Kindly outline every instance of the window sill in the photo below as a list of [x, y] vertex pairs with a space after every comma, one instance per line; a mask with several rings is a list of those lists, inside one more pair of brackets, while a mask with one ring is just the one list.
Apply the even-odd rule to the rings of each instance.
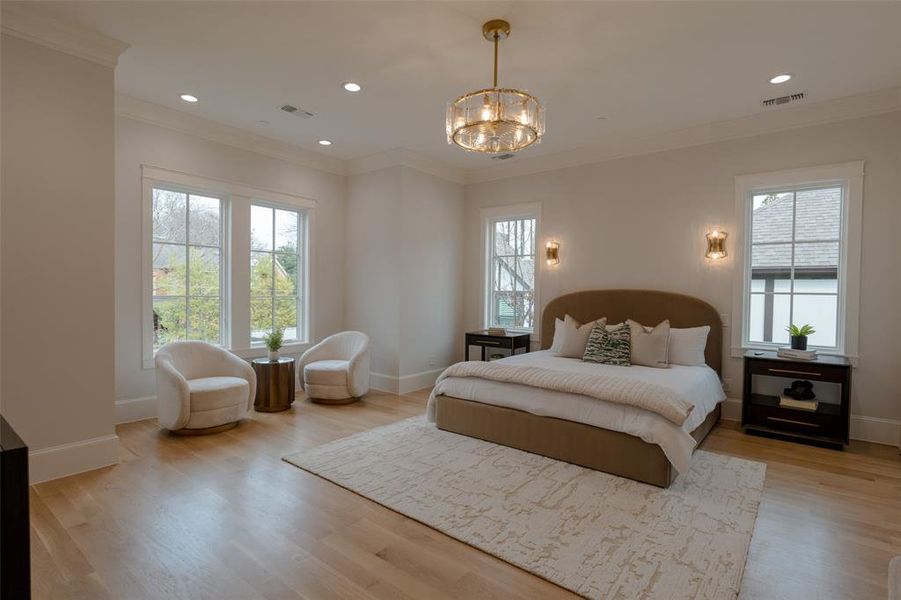
[[[249, 348], [231, 349], [230, 351], [241, 358], [248, 359], [261, 358], [269, 355], [266, 346], [253, 346]], [[300, 355], [313, 345], [308, 342], [295, 342], [284, 345], [278, 352], [283, 355]]]
[[[248, 360], [268, 356], [268, 351], [265, 346], [256, 346], [248, 348], [229, 349], [230, 352], [243, 359]], [[283, 346], [279, 352], [284, 355], [300, 355], [313, 345], [309, 342], [295, 342]], [[143, 369], [147, 370], [151, 370], [155, 369], [155, 360], [153, 358], [143, 360]], [[156, 351], [153, 352], [155, 357]]]
[[[731, 358], [743, 358], [746, 351], [776, 351], [781, 345], [750, 344], [745, 346], [731, 348]], [[820, 354], [830, 356], [834, 356], [844, 358], [848, 360], [852, 367], [857, 367], [859, 362], [859, 356], [845, 353], [834, 350], [825, 350], [815, 347], [809, 349], [816, 350]]]

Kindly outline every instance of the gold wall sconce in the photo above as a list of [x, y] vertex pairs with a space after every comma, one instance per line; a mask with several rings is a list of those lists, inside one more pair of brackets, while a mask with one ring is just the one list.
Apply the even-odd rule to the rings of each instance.
[[548, 241], [546, 244], [546, 264], [550, 266], [557, 265], [560, 263], [559, 252], [559, 248], [560, 244], [555, 241]]
[[719, 260], [725, 258], [727, 254], [725, 243], [728, 233], [718, 230], [714, 230], [706, 234], [707, 248], [705, 255], [706, 258], [713, 260]]

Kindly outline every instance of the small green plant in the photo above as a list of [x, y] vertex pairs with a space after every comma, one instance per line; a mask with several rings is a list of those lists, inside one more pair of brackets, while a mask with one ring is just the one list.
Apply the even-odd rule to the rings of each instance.
[[799, 327], [793, 324], [786, 328], [786, 329], [790, 335], [794, 337], [806, 337], [811, 335], [815, 333], [815, 330], [813, 326], [809, 324], [805, 324]]
[[278, 351], [283, 346], [284, 336], [284, 330], [278, 329], [264, 335], [263, 340], [269, 351], [274, 352]]

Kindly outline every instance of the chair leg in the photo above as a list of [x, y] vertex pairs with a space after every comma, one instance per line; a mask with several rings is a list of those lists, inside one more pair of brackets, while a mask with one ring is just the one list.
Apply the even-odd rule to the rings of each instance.
[[204, 435], [213, 434], [229, 430], [237, 426], [239, 421], [234, 422], [228, 423], [222, 425], [204, 428], [190, 429], [186, 428], [177, 430], [168, 430], [171, 435], [185, 436]]

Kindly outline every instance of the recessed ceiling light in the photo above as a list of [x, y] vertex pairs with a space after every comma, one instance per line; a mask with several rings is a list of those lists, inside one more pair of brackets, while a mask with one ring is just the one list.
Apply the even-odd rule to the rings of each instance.
[[769, 81], [772, 84], [779, 84], [784, 83], [790, 80], [792, 76], [788, 74], [780, 74], [771, 78]]
[[319, 140], [318, 143], [323, 146], [329, 146], [333, 143], [329, 140], [323, 139], [321, 140]]
[[346, 82], [342, 85], [344, 89], [349, 92], [358, 92], [362, 89], [360, 85], [354, 82]]
[[195, 103], [198, 102], [198, 98], [196, 96], [189, 94], [185, 93], [180, 95], [180, 97], [183, 101], [191, 103]]

